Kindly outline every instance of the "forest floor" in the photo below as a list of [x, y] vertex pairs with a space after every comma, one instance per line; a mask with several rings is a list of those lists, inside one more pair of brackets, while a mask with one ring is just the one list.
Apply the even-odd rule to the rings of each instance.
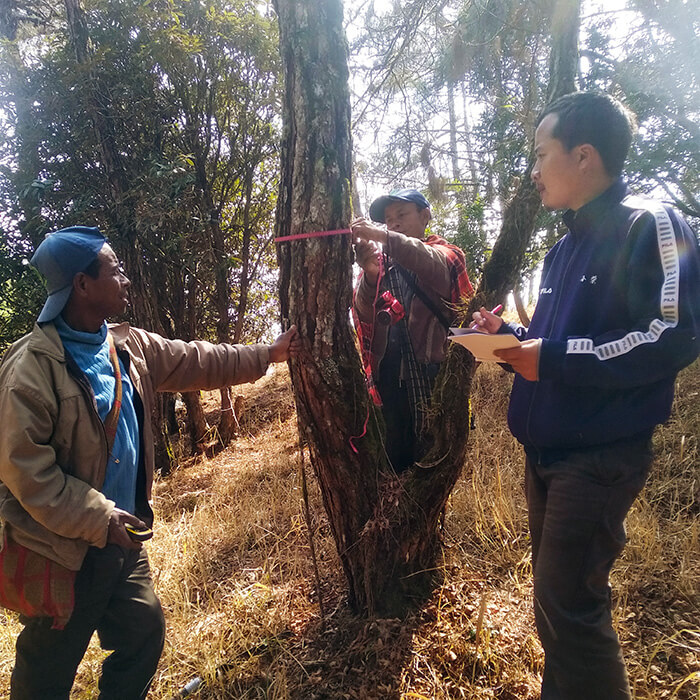
[[[480, 366], [472, 395], [477, 424], [469, 439], [467, 465], [449, 501], [443, 535], [442, 581], [427, 602], [404, 619], [364, 619], [354, 616], [347, 606], [345, 581], [308, 458], [304, 466], [320, 580], [314, 578], [302, 492], [302, 468], [288, 372], [280, 368], [253, 385], [234, 389], [246, 401], [237, 441], [214, 457], [187, 459], [172, 474], [157, 481], [155, 490], [156, 534], [148, 544], [156, 590], [163, 603], [167, 625], [166, 647], [149, 698], [169, 700], [196, 677], [203, 680], [191, 698], [284, 699], [466, 699], [533, 700], [538, 698], [543, 655], [534, 629], [529, 545], [522, 482], [522, 455], [504, 423], [511, 378], [494, 366]], [[655, 434], [656, 463], [645, 490], [632, 509], [627, 522], [629, 542], [612, 575], [614, 614], [637, 700], [699, 700], [700, 689], [700, 362], [680, 374], [672, 419]], [[21, 628], [14, 615], [0, 611], [0, 698], [8, 695], [15, 637]], [[82, 664], [71, 698], [96, 698], [100, 663], [105, 656], [94, 639]], [[217, 393], [206, 398], [210, 421], [216, 423]]]

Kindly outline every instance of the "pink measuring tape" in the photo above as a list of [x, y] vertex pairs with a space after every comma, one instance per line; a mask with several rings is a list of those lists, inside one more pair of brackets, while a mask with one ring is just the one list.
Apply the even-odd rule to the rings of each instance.
[[[362, 432], [358, 435], [354, 435], [349, 437], [348, 441], [353, 453], [358, 454], [358, 450], [354, 442], [366, 436], [368, 423], [370, 415], [370, 408], [368, 403], [366, 414], [363, 425]], [[376, 311], [376, 306], [379, 295], [380, 282], [385, 272], [384, 267], [383, 256], [379, 255], [379, 273], [377, 277], [373, 303], [372, 306]], [[371, 346], [374, 335], [374, 324], [372, 324], [372, 332], [369, 342]]]
[[351, 229], [336, 229], [338, 230], [320, 231], [310, 232], [290, 235], [278, 237], [274, 239], [275, 243], [309, 238], [322, 237], [337, 235], [348, 234], [352, 233]]

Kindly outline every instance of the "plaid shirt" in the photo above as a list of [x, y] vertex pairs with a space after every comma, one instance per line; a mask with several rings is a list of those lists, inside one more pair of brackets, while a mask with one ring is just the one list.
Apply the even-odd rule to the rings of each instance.
[[[415, 276], [416, 283], [450, 322], [455, 322], [455, 305], [472, 294], [473, 290], [466, 269], [464, 254], [458, 247], [435, 235], [422, 239], [412, 238], [399, 233], [388, 231], [384, 252], [390, 270], [396, 263]], [[406, 312], [406, 322], [414, 359], [419, 363], [438, 363], [444, 360], [447, 331], [429, 308], [416, 295], [408, 294], [407, 298], [399, 299]], [[388, 288], [387, 275], [382, 274], [377, 285], [370, 285], [363, 274], [355, 292], [353, 309], [366, 373], [368, 377], [370, 392], [377, 401], [370, 365], [370, 348], [374, 332], [375, 305], [377, 296]]]

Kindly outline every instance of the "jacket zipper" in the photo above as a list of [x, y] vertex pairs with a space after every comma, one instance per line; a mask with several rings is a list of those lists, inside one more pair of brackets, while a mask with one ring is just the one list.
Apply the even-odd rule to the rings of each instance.
[[[573, 251], [569, 258], [568, 262], [561, 277], [560, 291], [557, 297], [556, 303], [547, 332], [547, 337], [550, 335], [555, 324], [562, 298], [564, 289], [564, 285], [576, 255], [582, 243], [583, 237], [579, 240], [577, 240]], [[528, 408], [528, 412], [526, 426], [526, 432], [529, 444], [537, 449], [538, 455], [538, 462], [540, 461], [539, 450], [534, 444], [532, 438], [530, 429], [531, 425], [531, 419], [539, 386], [539, 380], [535, 385]]]

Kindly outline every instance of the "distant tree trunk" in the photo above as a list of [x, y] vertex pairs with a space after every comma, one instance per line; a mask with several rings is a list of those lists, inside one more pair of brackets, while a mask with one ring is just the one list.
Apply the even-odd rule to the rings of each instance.
[[[290, 363], [300, 429], [308, 445], [336, 544], [349, 584], [350, 601], [356, 610], [369, 614], [397, 615], [431, 591], [439, 542], [437, 533], [440, 515], [462, 467], [469, 422], [462, 391], [448, 390], [446, 385], [464, 387], [473, 369], [472, 357], [466, 352], [453, 353], [451, 382], [438, 381], [435, 446], [423, 461], [434, 468], [410, 470], [399, 479], [388, 464], [381, 445], [382, 420], [369, 398], [350, 322], [352, 247], [348, 235], [280, 243], [280, 297], [283, 317], [297, 325], [304, 344], [303, 356]], [[342, 6], [338, 0], [276, 0], [286, 84], [281, 181], [277, 221], [277, 236], [347, 227], [350, 216], [351, 143], [346, 46], [342, 28]]]
[[[79, 0], [64, 0], [68, 28], [77, 63], [83, 68], [87, 89], [86, 110], [91, 120], [99, 150], [99, 159], [108, 182], [112, 198], [112, 210], [109, 215], [115, 229], [119, 234], [121, 245], [120, 252], [128, 271], [132, 283], [131, 298], [133, 318], [138, 324], [162, 333], [162, 328], [145, 280], [142, 255], [137, 234], [137, 228], [132, 215], [131, 207], [124, 204], [124, 194], [127, 189], [124, 179], [124, 171], [121, 165], [121, 156], [116, 146], [107, 116], [108, 100], [102, 99], [90, 66], [89, 36], [85, 14]], [[156, 468], [167, 473], [172, 465], [172, 447], [168, 444], [167, 425], [160, 401], [152, 418], [154, 427]]]
[[530, 323], [530, 319], [528, 315], [527, 310], [522, 298], [522, 290], [519, 286], [513, 290], [513, 294], [514, 302], [519, 319], [521, 324], [527, 327]]
[[452, 169], [452, 177], [455, 182], [460, 182], [459, 156], [457, 145], [457, 124], [454, 89], [454, 84], [451, 78], [447, 79], [448, 109], [451, 157]]
[[39, 245], [46, 231], [43, 217], [41, 213], [41, 200], [38, 189], [35, 184], [41, 170], [38, 142], [35, 133], [32, 112], [32, 101], [25, 67], [22, 60], [16, 39], [21, 19], [26, 19], [29, 9], [18, 4], [19, 3], [7, 1], [0, 3], [0, 36], [4, 40], [0, 49], [7, 77], [7, 101], [14, 104], [15, 118], [15, 132], [17, 147], [17, 171], [14, 180], [17, 191], [17, 198], [23, 218], [18, 224], [20, 232], [30, 240], [35, 247]]
[[[221, 227], [219, 211], [215, 208], [211, 194], [207, 191], [206, 200], [209, 205], [211, 221], [210, 228], [215, 254], [219, 262], [216, 270], [215, 283], [215, 300], [217, 311], [217, 342], [222, 343], [231, 342], [230, 304], [231, 300], [229, 271], [230, 266], [224, 233]], [[222, 387], [220, 391], [220, 417], [218, 425], [218, 440], [220, 447], [224, 447], [230, 443], [235, 433], [235, 423], [232, 409], [230, 391], [230, 387]], [[203, 411], [200, 403], [197, 415], [203, 419]], [[193, 429], [200, 433], [203, 426], [199, 421], [199, 426]], [[238, 342], [234, 335], [233, 343]], [[192, 414], [193, 423], [195, 414]]]
[[[252, 164], [245, 172], [243, 222], [242, 227], [241, 268], [239, 278], [239, 295], [233, 332], [232, 342], [236, 344], [241, 342], [243, 336], [244, 322], [248, 307], [251, 276], [251, 262], [250, 257], [252, 241], [252, 232], [251, 211], [255, 173]], [[238, 426], [238, 418], [235, 414], [234, 407], [231, 401], [231, 388], [221, 389], [221, 416], [219, 422], [219, 439], [223, 445], [229, 444], [234, 437]]]
[[195, 452], [202, 452], [206, 449], [205, 440], [209, 435], [209, 426], [206, 420], [202, 406], [200, 394], [197, 390], [190, 392], [182, 392], [181, 396], [187, 410], [187, 414], [190, 419], [188, 422], [188, 427], [190, 434], [191, 443]]
[[[537, 214], [540, 207], [540, 198], [530, 177], [535, 158], [531, 151], [529, 165], [513, 198], [505, 208], [501, 229], [490, 258], [484, 268], [483, 276], [476, 295], [476, 303], [488, 306], [504, 301], [509, 291], [518, 286], [526, 250], [533, 233]], [[576, 89], [575, 84], [578, 62], [578, 37], [580, 21], [580, 0], [555, 0], [552, 5], [550, 71], [547, 95], [547, 103]]]
[[245, 178], [244, 205], [242, 231], [241, 260], [241, 269], [239, 277], [239, 299], [236, 310], [236, 320], [234, 325], [233, 342], [240, 343], [243, 335], [245, 316], [247, 311], [251, 279], [250, 270], [250, 259], [252, 236], [251, 209], [255, 174], [247, 170]]
[[468, 112], [469, 110], [469, 101], [465, 82], [461, 82], [462, 94], [464, 130], [464, 135], [463, 139], [466, 148], [467, 156], [471, 178], [471, 183], [468, 191], [474, 196], [478, 193], [478, 176], [472, 144], [471, 130]]

